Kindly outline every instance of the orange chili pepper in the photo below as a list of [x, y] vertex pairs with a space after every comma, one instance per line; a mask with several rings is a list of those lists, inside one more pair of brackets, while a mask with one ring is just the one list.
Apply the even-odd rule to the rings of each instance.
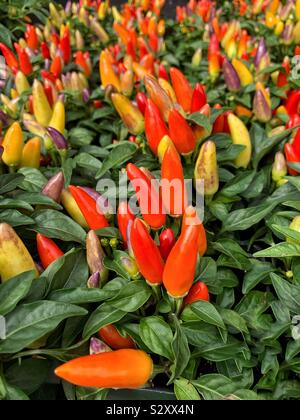
[[120, 334], [117, 329], [114, 325], [111, 324], [101, 328], [100, 329], [98, 333], [99, 337], [110, 347], [115, 350], [122, 349], [124, 349], [135, 348], [135, 344], [131, 337], [127, 335], [125, 337]]

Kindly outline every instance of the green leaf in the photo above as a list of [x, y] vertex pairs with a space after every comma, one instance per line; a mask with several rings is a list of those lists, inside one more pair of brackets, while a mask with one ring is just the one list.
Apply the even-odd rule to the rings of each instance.
[[242, 290], [243, 294], [247, 294], [248, 293], [258, 284], [263, 281], [268, 277], [270, 273], [274, 271], [274, 268], [272, 264], [267, 262], [263, 262], [256, 260], [254, 262], [253, 260], [252, 268], [245, 274], [243, 282], [243, 286]]
[[83, 333], [83, 339], [86, 339], [90, 337], [95, 333], [101, 328], [109, 324], [117, 322], [125, 316], [126, 312], [114, 307], [108, 303], [103, 303], [91, 314], [84, 328]]
[[271, 277], [272, 283], [278, 297], [287, 307], [292, 312], [296, 314], [300, 314], [300, 287], [292, 284], [285, 280], [281, 277], [274, 273], [271, 273]]
[[24, 176], [21, 174], [16, 174], [2, 174], [0, 177], [0, 194], [3, 194], [12, 191], [24, 180]]
[[264, 250], [256, 252], [253, 257], [263, 257], [276, 258], [280, 258], [291, 257], [300, 256], [300, 245], [295, 244], [293, 243], [283, 242], [272, 246]]
[[46, 301], [38, 301], [34, 303], [20, 305], [20, 306], [8, 315], [6, 317], [6, 339], [1, 341], [0, 342], [0, 353], [16, 353], [55, 329], [61, 321], [70, 317], [83, 315], [86, 314], [86, 310], [77, 306], [58, 302], [53, 302], [44, 300]]
[[41, 193], [28, 192], [24, 192], [17, 195], [17, 198], [26, 202], [31, 205], [38, 206], [44, 206], [56, 209], [57, 210], [62, 210], [62, 207], [57, 203], [53, 200], [47, 196], [46, 196]]
[[132, 281], [122, 288], [118, 294], [112, 299], [110, 299], [108, 303], [115, 307], [127, 312], [134, 312], [145, 304], [149, 299], [152, 294], [151, 289], [144, 280], [135, 280], [137, 281]]
[[233, 197], [247, 190], [247, 189], [251, 184], [253, 180], [256, 175], [256, 171], [245, 171], [238, 174], [237, 174], [232, 180], [227, 183], [221, 191], [222, 194], [228, 197]]
[[109, 391], [108, 389], [91, 388], [81, 387], [76, 387], [76, 394], [77, 400], [95, 400], [105, 400], [107, 399], [107, 395]]
[[296, 242], [300, 245], [300, 233], [293, 229], [291, 229], [287, 227], [276, 225], [271, 225], [271, 228], [282, 235], [288, 239], [289, 239]]
[[140, 324], [140, 335], [142, 339], [145, 344], [154, 354], [158, 354], [172, 361], [174, 357], [172, 349], [173, 335], [172, 331], [170, 327], [161, 317], [157, 316], [149, 316], [141, 319]]
[[87, 169], [94, 175], [99, 171], [102, 166], [102, 164], [98, 159], [87, 153], [82, 153], [78, 154], [74, 160], [74, 161], [78, 167]]
[[8, 28], [1, 23], [0, 24], [0, 42], [4, 43], [7, 46], [12, 49], [13, 48], [12, 43], [12, 34]]
[[27, 202], [19, 199], [13, 199], [8, 198], [4, 199], [1, 199], [0, 205], [0, 209], [13, 209], [17, 208], [29, 211], [30, 212], [34, 211], [33, 210], [32, 206]]
[[221, 315], [224, 322], [226, 324], [230, 326], [243, 333], [247, 333], [249, 332], [247, 326], [246, 321], [236, 312], [232, 310], [224, 308], [219, 308], [220, 315]]
[[34, 225], [34, 220], [18, 211], [13, 209], [9, 209], [4, 211], [0, 212], [0, 219], [1, 223], [5, 223], [9, 224], [14, 227], [16, 227], [24, 225]]
[[199, 400], [201, 399], [196, 389], [192, 384], [191, 382], [184, 378], [180, 378], [175, 380], [174, 385], [174, 390], [177, 400], [183, 400], [181, 401], [188, 400]]
[[241, 269], [248, 269], [250, 265], [250, 263], [248, 255], [240, 246], [237, 242], [228, 238], [223, 238], [223, 239], [213, 243], [212, 245], [214, 249], [226, 255], [235, 262], [235, 267]]
[[175, 379], [181, 376], [188, 364], [190, 359], [190, 352], [189, 348], [188, 341], [182, 328], [176, 316], [173, 317], [175, 332], [172, 344], [172, 348], [174, 356], [174, 363], [171, 368], [172, 374], [169, 383], [171, 383]]
[[217, 310], [210, 302], [204, 301], [196, 301], [198, 302], [193, 302], [190, 306], [191, 309], [195, 314], [198, 318], [200, 320], [216, 326], [220, 328], [225, 330], [226, 328], [222, 319], [222, 318]]
[[24, 168], [19, 169], [18, 173], [23, 175], [24, 177], [23, 181], [18, 183], [19, 187], [24, 190], [30, 192], [40, 192], [43, 187], [47, 182], [47, 178], [37, 169], [24, 167]]
[[188, 116], [188, 120], [191, 121], [199, 126], [203, 127], [207, 132], [211, 132], [212, 128], [212, 126], [210, 122], [210, 118], [203, 114], [199, 112], [194, 112], [196, 113], [193, 113]]
[[115, 293], [100, 289], [90, 289], [82, 287], [76, 287], [78, 288], [66, 289], [62, 289], [56, 290], [49, 295], [49, 300], [73, 304], [77, 305], [89, 303], [98, 302], [104, 301], [112, 297]]
[[4, 283], [0, 284], [0, 315], [5, 315], [12, 311], [17, 306], [18, 302], [26, 296], [29, 291], [33, 281], [34, 281], [36, 274], [34, 271], [28, 271], [10, 279], [10, 280]]
[[97, 173], [96, 176], [97, 179], [102, 177], [108, 170], [119, 167], [130, 159], [138, 150], [138, 146], [135, 143], [125, 142], [119, 144], [113, 148], [107, 158], [106, 157], [101, 168]]
[[70, 218], [62, 213], [55, 210], [38, 210], [32, 214], [32, 217], [35, 221], [35, 225], [32, 229], [48, 237], [55, 239], [59, 239], [65, 241], [71, 241], [78, 242], [84, 244], [85, 240], [86, 234], [82, 227]]
[[69, 139], [72, 146], [77, 147], [78, 147], [90, 144], [93, 140], [94, 136], [93, 132], [87, 129], [80, 127], [75, 127], [70, 130], [69, 135]]

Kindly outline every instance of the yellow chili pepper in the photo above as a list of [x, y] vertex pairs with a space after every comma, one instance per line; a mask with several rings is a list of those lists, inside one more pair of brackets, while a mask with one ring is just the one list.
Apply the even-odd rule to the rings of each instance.
[[25, 144], [25, 145], [23, 149], [22, 157], [20, 165], [22, 167], [29, 167], [38, 169], [40, 167], [41, 147], [41, 143], [40, 139], [41, 138], [35, 137], [31, 139]]
[[279, 21], [275, 27], [274, 33], [276, 34], [274, 35], [280, 36], [284, 29], [284, 23], [281, 21]]
[[162, 78], [159, 78], [158, 81], [159, 84], [164, 90], [168, 95], [172, 101], [172, 102], [176, 103], [177, 101], [176, 95], [173, 88], [169, 82]]
[[144, 118], [142, 114], [137, 107], [133, 105], [129, 99], [123, 95], [119, 93], [113, 93], [111, 96], [112, 101], [116, 109], [127, 128], [130, 133], [134, 135], [141, 134], [144, 130]]
[[5, 223], [0, 223], [0, 271], [1, 281], [4, 282], [24, 272], [34, 270], [36, 274], [36, 277], [38, 277], [38, 273], [34, 262], [30, 254], [22, 241], [11, 226]]
[[296, 0], [295, 9], [296, 18], [299, 22], [300, 18], [300, 0]]
[[25, 91], [29, 90], [30, 88], [29, 82], [28, 81], [25, 75], [20, 71], [18, 71], [15, 77], [15, 81], [16, 89], [19, 95], [20, 95]]
[[246, 168], [251, 160], [252, 148], [251, 140], [249, 132], [247, 128], [243, 122], [237, 117], [231, 113], [228, 117], [228, 122], [231, 136], [233, 144], [239, 144], [245, 146], [245, 147], [238, 156], [235, 161], [236, 167], [242, 167]]
[[64, 134], [65, 128], [65, 108], [64, 103], [62, 98], [58, 98], [53, 108], [53, 114], [51, 119], [49, 123], [49, 126], [54, 128], [60, 132], [62, 134]]
[[37, 79], [35, 79], [33, 84], [33, 88], [32, 92], [33, 96], [33, 105], [34, 115], [38, 123], [45, 127], [47, 127], [51, 119], [52, 115], [52, 110], [50, 106], [42, 85]]
[[100, 55], [99, 65], [100, 75], [101, 82], [104, 88], [109, 84], [112, 84], [120, 93], [121, 89], [119, 77], [115, 74], [111, 61], [109, 54], [106, 50], [103, 50]]
[[68, 213], [72, 218], [74, 220], [81, 226], [86, 229], [90, 228], [89, 227], [84, 217], [75, 200], [72, 195], [69, 191], [65, 189], [65, 190], [62, 191], [61, 196], [61, 201], [64, 207]]
[[132, 70], [130, 69], [121, 74], [121, 90], [123, 94], [130, 97], [133, 91], [134, 83], [134, 75]]
[[246, 86], [253, 83], [254, 79], [253, 76], [247, 66], [241, 61], [235, 58], [232, 60], [232, 64], [238, 75], [242, 86]]
[[168, 135], [165, 135], [161, 140], [159, 143], [157, 151], [158, 156], [160, 163], [162, 163], [165, 153], [169, 147], [169, 146], [174, 147], [175, 147], [171, 139]]
[[211, 196], [215, 194], [218, 190], [219, 186], [219, 179], [217, 159], [216, 149], [215, 142], [208, 140], [201, 146], [198, 158], [196, 163], [194, 172], [195, 186], [199, 193], [203, 192], [201, 187], [200, 190], [197, 181], [200, 180], [204, 180], [204, 196]]
[[23, 135], [20, 124], [18, 122], [14, 122], [9, 128], [6, 133], [2, 144], [4, 151], [2, 155], [2, 159], [5, 164], [12, 167], [19, 166], [22, 156], [23, 147], [24, 147]]

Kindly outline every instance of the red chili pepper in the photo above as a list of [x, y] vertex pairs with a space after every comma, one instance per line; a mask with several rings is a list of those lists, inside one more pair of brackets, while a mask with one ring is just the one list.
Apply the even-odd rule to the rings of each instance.
[[103, 104], [101, 100], [94, 100], [93, 102], [93, 106], [95, 109], [99, 109], [103, 107]]
[[26, 27], [25, 37], [27, 42], [28, 47], [32, 49], [32, 50], [36, 50], [38, 48], [39, 42], [35, 27], [33, 25], [27, 24]]
[[174, 67], [171, 67], [170, 72], [171, 79], [178, 103], [181, 105], [185, 112], [190, 112], [192, 100], [193, 91], [188, 81], [181, 71]]
[[17, 59], [14, 54], [5, 44], [1, 43], [0, 44], [0, 48], [3, 55], [5, 59], [7, 65], [10, 69], [15, 71], [16, 70], [19, 68], [19, 64]]
[[20, 70], [26, 75], [28, 75], [32, 73], [32, 66], [28, 55], [25, 49], [21, 47], [18, 43], [15, 43], [14, 45], [16, 49], [18, 55], [20, 67]]
[[135, 219], [132, 226], [130, 236], [131, 244], [134, 255], [138, 266], [140, 271], [146, 280], [150, 285], [156, 285], [162, 283], [162, 279], [164, 268], [164, 263], [158, 248], [156, 244], [150, 235], [144, 223], [139, 219]]
[[68, 27], [66, 27], [64, 31], [63, 35], [60, 40], [60, 48], [62, 52], [63, 56], [63, 59], [66, 64], [69, 63], [69, 62], [71, 58], [71, 47], [70, 36], [70, 32]]
[[162, 257], [164, 261], [166, 261], [168, 257], [168, 256], [172, 249], [175, 243], [176, 242], [174, 233], [172, 229], [170, 228], [169, 228], [163, 231], [162, 231], [159, 237], [159, 243], [160, 241], [159, 249]]
[[159, 229], [165, 224], [166, 220], [166, 215], [163, 208], [162, 200], [159, 189], [156, 187], [155, 182], [140, 169], [130, 162], [126, 167], [128, 177], [133, 185], [136, 192], [142, 215], [144, 219], [149, 226], [154, 229]]
[[45, 269], [56, 260], [64, 255], [63, 251], [56, 245], [54, 241], [41, 234], [37, 234], [37, 248], [39, 256], [40, 259], [44, 268]]
[[281, 88], [287, 85], [290, 72], [290, 64], [289, 59], [287, 56], [283, 61], [282, 67], [284, 68], [285, 72], [280, 72], [278, 76], [277, 83], [277, 87]]
[[101, 213], [100, 209], [97, 205], [96, 201], [86, 192], [80, 188], [70, 185], [69, 189], [71, 193], [82, 213], [87, 223], [91, 229], [95, 230], [103, 228], [109, 226], [107, 220], [103, 214]]
[[130, 39], [127, 44], [126, 49], [127, 55], [131, 56], [134, 62], [135, 60], [136, 62], [136, 53], [135, 46], [133, 44], [131, 39]]
[[57, 79], [55, 75], [54, 75], [48, 71], [43, 69], [42, 71], [41, 69], [41, 74], [43, 78], [43, 79], [47, 79], [53, 83], [54, 85], [56, 81], [56, 79]]
[[157, 149], [159, 144], [161, 140], [165, 135], [169, 135], [169, 132], [160, 113], [159, 109], [155, 103], [150, 99], [148, 99], [145, 112], [145, 132], [148, 144], [154, 154], [157, 155]]
[[58, 55], [57, 55], [52, 62], [50, 69], [50, 72], [57, 78], [58, 78], [62, 71], [62, 60], [60, 56]]
[[166, 79], [164, 80], [169, 81], [169, 77], [166, 69], [164, 65], [160, 63], [158, 73], [158, 77], [161, 78]]
[[49, 59], [51, 58], [50, 54], [50, 50], [46, 42], [42, 42], [41, 45], [41, 53], [44, 59]]
[[32, 114], [34, 114], [33, 103], [33, 95], [31, 95], [29, 96], [28, 105], [30, 114], [34, 115]]
[[182, 233], [171, 251], [165, 265], [163, 276], [163, 283], [169, 295], [175, 298], [180, 298], [185, 296], [189, 291], [193, 283], [195, 276], [198, 252], [197, 242], [199, 235], [199, 229], [198, 225], [191, 225]]
[[124, 349], [135, 348], [135, 344], [131, 337], [129, 336], [125, 336], [125, 337], [120, 334], [115, 326], [111, 324], [101, 328], [100, 329], [98, 333], [99, 337], [110, 347], [115, 350], [122, 349]]
[[291, 116], [286, 124], [286, 129], [295, 128], [293, 127], [300, 126], [300, 115], [299, 115], [296, 114]]
[[300, 94], [300, 89], [299, 89], [291, 92], [286, 101], [286, 102], [285, 106], [289, 116], [293, 116], [295, 114], [299, 114]]
[[182, 225], [181, 231], [184, 232], [189, 226], [193, 224], [197, 224], [199, 228], [198, 249], [199, 255], [202, 256], [206, 253], [207, 247], [207, 242], [206, 233], [205, 229], [198, 216], [196, 208], [190, 206], [186, 208], [183, 216]]
[[189, 125], [186, 120], [177, 110], [173, 108], [170, 112], [168, 121], [169, 125], [170, 136], [177, 150], [181, 154], [185, 154], [185, 155], [189, 154], [194, 151], [196, 144], [196, 138], [193, 131]]
[[52, 87], [48, 84], [45, 83], [44, 86], [44, 91], [46, 95], [50, 106], [52, 107], [53, 105], [54, 99], [53, 101], [53, 96]]
[[186, 297], [183, 302], [184, 306], [200, 300], [210, 301], [209, 291], [205, 283], [199, 281], [192, 286], [187, 296]]
[[293, 163], [297, 163], [300, 162], [300, 157], [299, 155], [294, 148], [292, 144], [287, 143], [284, 147], [285, 156], [287, 161], [288, 167], [288, 171], [291, 176], [297, 176], [298, 174], [298, 172], [289, 166], [289, 162]]
[[293, 149], [299, 158], [300, 160], [300, 128], [298, 128], [295, 136], [292, 143]]
[[124, 201], [120, 202], [117, 213], [117, 217], [118, 225], [124, 244], [127, 249], [127, 231], [128, 225], [130, 221], [134, 222], [135, 218], [135, 216], [132, 212], [128, 203]]
[[147, 103], [147, 96], [142, 92], [138, 92], [136, 96], [136, 101], [139, 109], [144, 116], [145, 114]]
[[156, 53], [158, 50], [158, 37], [156, 33], [152, 32], [149, 35], [149, 45], [152, 50], [152, 51]]
[[77, 51], [75, 54], [75, 63], [80, 67], [81, 67], [84, 72], [85, 76], [89, 77], [91, 73], [91, 68], [89, 64], [89, 56], [85, 55], [87, 54], [81, 51]]
[[161, 169], [162, 187], [162, 194], [164, 205], [168, 212], [171, 216], [175, 216], [182, 215], [187, 204], [185, 184], [184, 181], [184, 175], [180, 157], [174, 146], [169, 146], [166, 151], [163, 157]]
[[56, 32], [52, 32], [51, 37], [51, 41], [54, 45], [58, 47], [60, 42], [60, 38], [58, 34]]
[[201, 108], [207, 103], [207, 99], [205, 91], [203, 87], [200, 83], [197, 83], [194, 89], [192, 99], [190, 112], [192, 113], [200, 111]]

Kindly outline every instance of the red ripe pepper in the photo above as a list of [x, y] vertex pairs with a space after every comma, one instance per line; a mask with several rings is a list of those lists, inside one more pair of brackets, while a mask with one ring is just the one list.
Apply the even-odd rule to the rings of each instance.
[[100, 329], [98, 333], [99, 337], [110, 347], [115, 350], [122, 349], [124, 349], [135, 348], [135, 344], [131, 337], [129, 336], [124, 337], [120, 334], [115, 326], [111, 324], [101, 328]]
[[300, 126], [300, 116], [296, 114], [291, 116], [286, 124], [286, 129], [295, 128], [293, 127]]
[[294, 55], [300, 55], [300, 46], [296, 46], [294, 51]]
[[139, 47], [139, 54], [141, 59], [149, 53], [147, 45], [145, 41], [142, 37], [139, 37], [138, 41]]
[[278, 76], [277, 83], [277, 87], [281, 88], [287, 85], [290, 72], [290, 64], [289, 59], [290, 58], [286, 57], [283, 62], [282, 67], [284, 68], [285, 72], [280, 72]]
[[158, 50], [158, 37], [156, 33], [152, 32], [150, 32], [149, 37], [149, 45], [152, 50], [152, 51], [156, 53]]
[[[294, 148], [292, 144], [287, 143], [284, 147], [285, 156], [287, 161], [287, 164], [289, 164], [289, 162], [296, 163], [300, 162], [300, 157], [299, 155]], [[288, 165], [288, 171], [291, 176], [297, 176], [298, 174], [299, 173]]]
[[139, 109], [144, 116], [145, 114], [147, 103], [147, 96], [142, 92], [138, 92], [136, 96], [136, 101]]
[[20, 66], [19, 66], [21, 71], [26, 75], [28, 75], [32, 73], [32, 66], [28, 55], [25, 49], [21, 47], [18, 43], [15, 43], [14, 45], [16, 49], [18, 55], [19, 61]]
[[38, 48], [39, 42], [35, 27], [33, 25], [27, 24], [26, 29], [25, 37], [27, 42], [28, 47], [32, 49], [32, 50], [36, 50]]
[[126, 49], [126, 53], [132, 57], [133, 61], [136, 61], [136, 53], [135, 46], [133, 44], [131, 39], [130, 39], [127, 44]]
[[189, 226], [193, 224], [197, 224], [199, 228], [198, 249], [199, 255], [202, 256], [206, 253], [207, 247], [207, 242], [206, 233], [205, 229], [198, 216], [196, 208], [190, 206], [186, 208], [183, 216], [182, 225], [181, 231], [184, 232]]
[[299, 114], [300, 94], [300, 89], [299, 89], [291, 92], [286, 101], [286, 102], [285, 106], [289, 116], [292, 116], [296, 114]]
[[41, 74], [43, 78], [43, 79], [47, 79], [53, 83], [54, 85], [55, 83], [57, 78], [53, 74], [48, 71], [43, 69], [42, 71], [41, 69]]
[[46, 83], [44, 85], [44, 91], [46, 95], [50, 106], [52, 107], [53, 105], [54, 100], [53, 99], [53, 94], [51, 85], [50, 85]]
[[152, 178], [147, 175], [143, 171], [133, 164], [129, 163], [126, 167], [128, 177], [133, 185], [136, 192], [138, 201], [140, 206], [141, 212], [145, 221], [151, 228], [155, 229], [159, 229], [165, 224], [166, 220], [166, 215], [164, 211], [161, 197], [159, 189], [156, 187], [155, 183]]
[[132, 212], [128, 203], [124, 201], [120, 202], [117, 213], [117, 217], [118, 225], [124, 244], [127, 249], [127, 231], [128, 225], [130, 221], [134, 222], [135, 218], [135, 216]]
[[169, 126], [170, 136], [178, 152], [185, 155], [189, 154], [194, 151], [196, 144], [196, 138], [193, 131], [183, 116], [174, 108], [170, 111], [168, 120]]
[[[228, 116], [230, 112], [231, 111], [225, 111], [225, 112], [218, 116], [215, 121], [213, 125], [213, 134], [222, 133], [230, 133], [230, 129], [228, 123]], [[219, 104], [215, 104], [214, 109], [220, 109], [223, 107]]]
[[17, 59], [14, 54], [5, 44], [1, 43], [0, 42], [0, 47], [2, 54], [4, 57], [7, 65], [10, 69], [15, 71], [16, 70], [19, 68], [19, 64]]
[[295, 152], [299, 157], [300, 159], [300, 128], [298, 128], [298, 129], [292, 143], [293, 148]]
[[70, 32], [68, 27], [66, 27], [64, 31], [63, 35], [60, 40], [60, 48], [62, 52], [64, 63], [65, 61], [65, 64], [69, 63], [69, 62], [71, 58], [71, 47], [70, 36]]
[[89, 55], [85, 55], [90, 53], [84, 53], [81, 51], [77, 51], [75, 54], [75, 63], [80, 67], [81, 67], [84, 72], [85, 76], [89, 77], [91, 73], [91, 69], [89, 63]]
[[190, 112], [192, 113], [200, 111], [201, 108], [207, 103], [207, 99], [205, 91], [203, 87], [200, 83], [197, 83], [194, 89], [192, 99]]
[[33, 103], [33, 95], [31, 95], [29, 96], [28, 105], [30, 114], [34, 115], [32, 114], [34, 114]]
[[162, 280], [164, 268], [164, 263], [158, 248], [156, 244], [150, 235], [145, 225], [141, 219], [135, 219], [132, 226], [130, 235], [130, 239], [133, 252], [138, 266], [140, 271], [146, 280], [150, 285], [157, 285], [162, 283]]
[[165, 265], [163, 276], [163, 283], [169, 295], [175, 298], [180, 298], [185, 296], [189, 291], [193, 283], [195, 276], [198, 252], [197, 242], [199, 235], [199, 229], [198, 225], [191, 225], [182, 233], [171, 251]]
[[176, 68], [172, 67], [171, 66], [170, 73], [171, 79], [178, 103], [181, 105], [185, 112], [190, 112], [192, 100], [193, 90], [190, 85], [188, 81], [181, 71]]
[[96, 202], [88, 193], [81, 189], [77, 187], [73, 186], [68, 186], [71, 193], [82, 213], [87, 223], [91, 229], [95, 230], [103, 228], [109, 226], [106, 218], [101, 212], [99, 207], [98, 207]]
[[196, 282], [191, 288], [188, 294], [184, 300], [182, 304], [187, 305], [200, 300], [210, 301], [210, 298], [208, 289], [205, 283], [203, 282]]
[[57, 78], [61, 74], [62, 70], [62, 60], [60, 56], [58, 55], [57, 55], [52, 62], [50, 69], [50, 72]]
[[165, 81], [169, 81], [169, 77], [166, 69], [164, 65], [162, 64], [159, 65], [158, 73], [158, 77], [167, 80]]
[[[162, 187], [162, 195], [165, 207], [170, 215], [175, 217], [183, 214], [185, 208], [187, 203], [183, 169], [181, 162], [180, 157], [174, 146], [173, 145], [168, 147], [163, 157], [161, 169]], [[168, 191], [164, 191], [164, 188], [168, 188]], [[166, 186], [163, 184], [168, 181]], [[175, 183], [174, 187], [170, 186]]]
[[103, 107], [103, 104], [101, 100], [94, 100], [93, 102], [93, 106], [95, 109], [99, 109]]
[[157, 155], [157, 149], [159, 144], [161, 140], [165, 135], [169, 135], [169, 132], [160, 113], [159, 109], [155, 103], [150, 99], [148, 99], [145, 112], [145, 132], [148, 144], [154, 154]]
[[167, 230], [162, 231], [159, 237], [159, 243], [160, 241], [159, 249], [162, 257], [164, 261], [166, 261], [168, 257], [168, 256], [172, 249], [176, 241], [175, 238], [173, 230], [171, 228], [165, 229]]
[[44, 59], [49, 59], [51, 58], [50, 54], [50, 50], [46, 42], [42, 42], [41, 45], [41, 53]]
[[51, 41], [54, 45], [58, 47], [60, 42], [60, 40], [59, 36], [56, 32], [52, 32], [51, 37]]
[[60, 248], [56, 245], [54, 241], [41, 234], [37, 234], [37, 248], [39, 256], [40, 259], [45, 270], [50, 264], [51, 264], [59, 258], [63, 256], [64, 254]]

